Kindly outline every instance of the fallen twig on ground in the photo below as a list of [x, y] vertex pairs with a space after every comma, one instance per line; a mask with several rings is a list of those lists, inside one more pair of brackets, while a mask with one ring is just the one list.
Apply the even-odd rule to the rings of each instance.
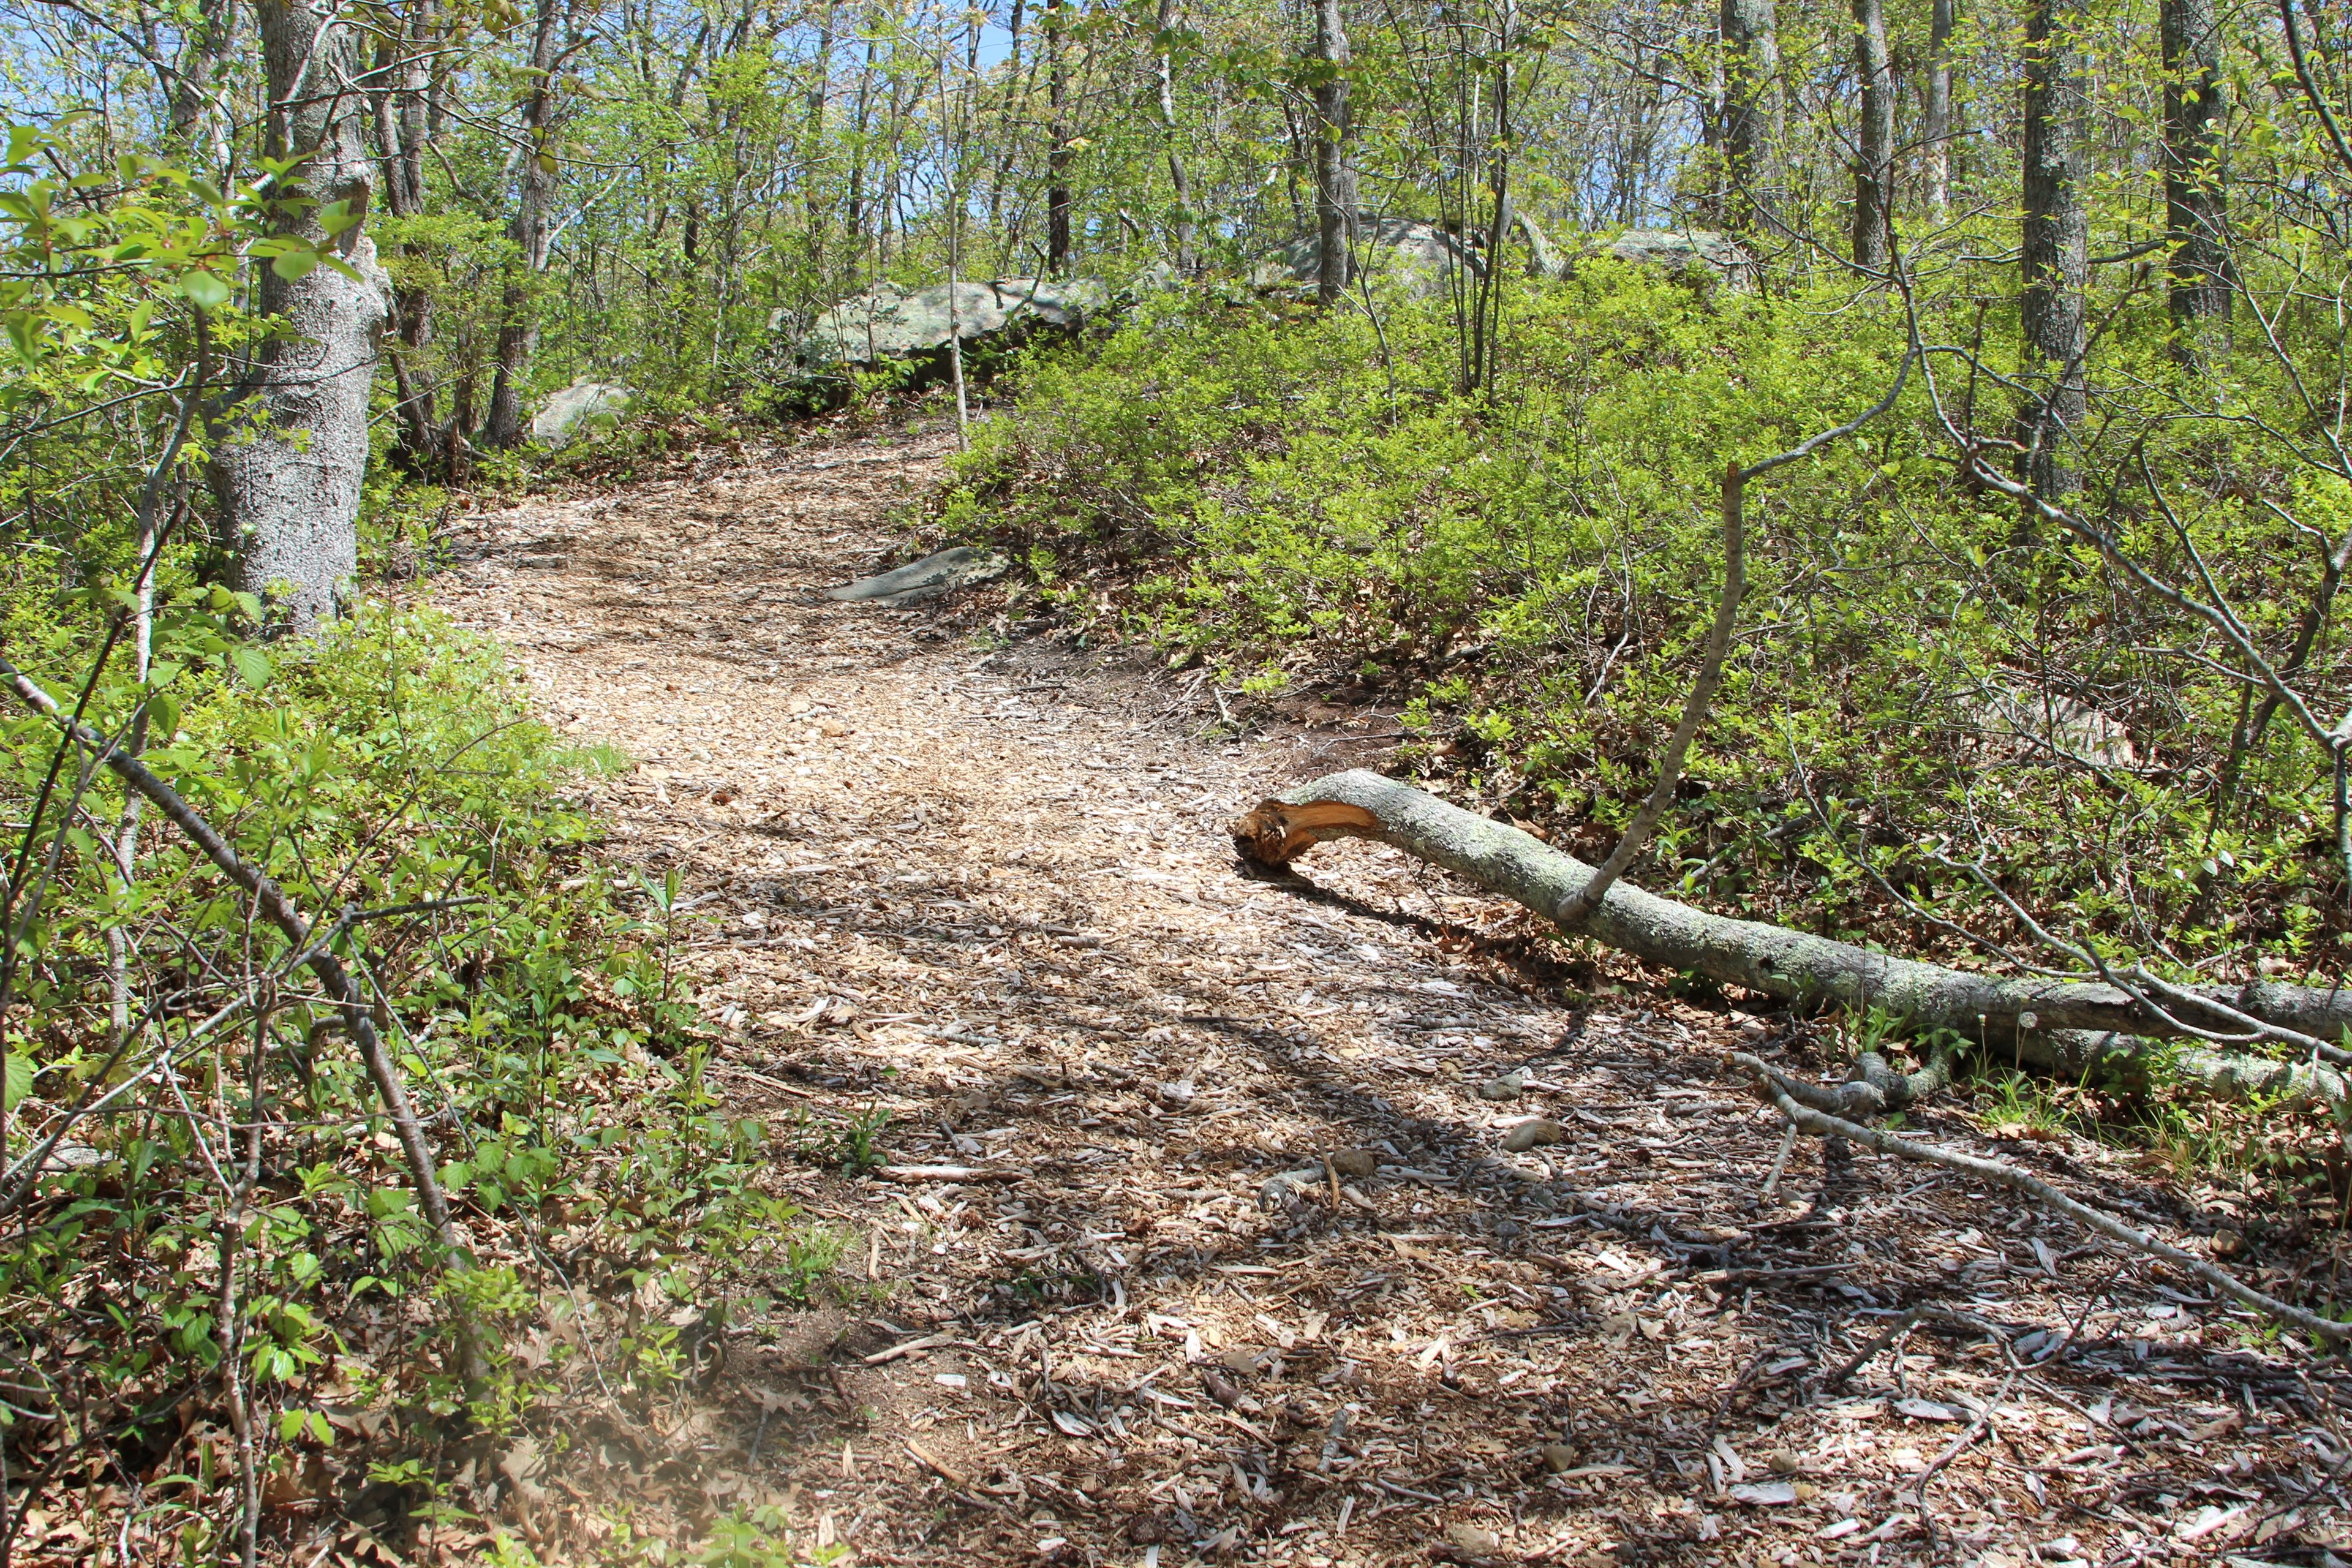
[[2293, 1326], [2336, 1342], [2352, 1342], [2352, 1325], [2329, 1320], [2262, 1292], [2207, 1260], [2138, 1230], [2061, 1193], [2037, 1178], [2003, 1163], [1922, 1144], [1803, 1105], [1789, 1091], [1795, 1080], [1748, 1053], [1732, 1053], [1727, 1060], [1750, 1073], [1766, 1098], [1793, 1124], [1818, 1136], [1844, 1138], [1879, 1152], [1944, 1166], [2004, 1185], [2064, 1215], [2091, 1230], [2186, 1270], [2245, 1304]]

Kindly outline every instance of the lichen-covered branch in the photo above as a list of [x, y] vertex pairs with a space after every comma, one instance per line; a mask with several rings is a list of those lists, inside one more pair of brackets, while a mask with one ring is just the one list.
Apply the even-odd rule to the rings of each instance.
[[[1884, 1008], [1918, 1028], [1947, 1028], [1966, 1039], [2008, 1047], [2023, 1031], [2085, 1030], [2162, 1038], [2180, 1034], [2172, 1017], [2117, 985], [2061, 978], [1991, 976], [1914, 960], [1778, 926], [1712, 914], [1620, 882], [1589, 913], [1567, 928], [1658, 966], [1696, 973], [1801, 1005]], [[1517, 830], [1370, 772], [1352, 770], [1314, 780], [1265, 801], [1231, 825], [1236, 848], [1246, 860], [1284, 866], [1321, 841], [1352, 837], [1381, 841], [1452, 870], [1551, 920], [1593, 877], [1593, 868]], [[2267, 984], [2198, 989], [2194, 994], [2264, 1021], [2321, 1037], [2338, 1038], [2352, 1022], [2352, 992]]]

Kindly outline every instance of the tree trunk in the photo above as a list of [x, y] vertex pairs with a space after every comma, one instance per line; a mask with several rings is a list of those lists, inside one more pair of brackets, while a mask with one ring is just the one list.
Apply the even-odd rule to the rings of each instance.
[[1350, 65], [1349, 48], [1338, 0], [1316, 0], [1313, 98], [1316, 110], [1314, 160], [1318, 245], [1318, 297], [1326, 307], [1335, 304], [1352, 280], [1351, 268], [1357, 211], [1347, 74]]
[[2160, 27], [2164, 68], [2164, 153], [2169, 249], [2168, 304], [2182, 354], [2194, 358], [2197, 336], [2204, 323], [2227, 319], [2233, 300], [2223, 237], [2227, 219], [2226, 193], [2220, 164], [2221, 128], [2226, 108], [2221, 70], [2221, 38], [2213, 0], [2162, 0]]
[[[386, 203], [396, 219], [421, 216], [425, 199], [423, 153], [427, 132], [425, 100], [428, 84], [425, 58], [436, 37], [430, 6], [419, 7], [407, 29], [384, 40], [379, 50], [379, 68], [384, 79], [378, 86], [375, 107], [379, 156]], [[395, 375], [400, 463], [409, 472], [427, 476], [441, 471], [444, 439], [436, 426], [436, 389], [426, 363], [433, 334], [433, 299], [430, 288], [421, 283], [394, 281], [390, 294], [392, 339], [386, 352]], [[402, 254], [412, 261], [423, 259], [415, 246], [402, 246]]]
[[1927, 201], [1933, 216], [1939, 224], [1949, 216], [1950, 142], [1952, 134], [1950, 42], [1955, 24], [1955, 0], [1931, 0], [1930, 35], [1922, 132], [1926, 167]]
[[1726, 60], [1723, 142], [1728, 186], [1724, 214], [1729, 227], [1750, 232], [1777, 217], [1778, 203], [1773, 183], [1777, 150], [1781, 138], [1777, 27], [1774, 0], [1721, 0], [1720, 25]]
[[855, 133], [851, 142], [851, 166], [845, 222], [847, 239], [853, 258], [862, 261], [866, 250], [867, 205], [866, 195], [866, 134], [870, 121], [871, 95], [879, 55], [879, 36], [869, 36], [858, 84], [853, 121]]
[[1852, 244], [1854, 266], [1874, 273], [1885, 271], [1891, 258], [1894, 185], [1895, 83], [1888, 46], [1883, 0], [1853, 0], [1855, 63], [1861, 91], [1858, 155], [1855, 166]]
[[1176, 269], [1181, 276], [1189, 276], [1197, 268], [1196, 227], [1187, 169], [1180, 152], [1171, 79], [1172, 29], [1175, 23], [1175, 0], [1160, 0], [1157, 21], [1159, 37], [1155, 46], [1157, 97], [1174, 204], [1172, 221]]
[[[989, 229], [996, 230], [1002, 221], [1003, 197], [1012, 183], [1013, 172], [1021, 149], [1026, 110], [1023, 50], [1025, 0], [1013, 0], [1008, 25], [1008, 49], [1005, 67], [1005, 93], [1003, 116], [1003, 147], [990, 190]], [[1018, 252], [1018, 229], [1007, 231], [1005, 237], [1008, 252]]]
[[2063, 459], [2068, 433], [2079, 426], [2086, 412], [2084, 295], [2088, 270], [2084, 187], [2088, 165], [2088, 96], [2075, 0], [2034, 0], [2028, 17], [2024, 92], [2021, 330], [2028, 356], [2048, 387], [2024, 412], [2023, 437], [2031, 447], [2027, 478], [2035, 496], [2053, 502], [2076, 490], [2080, 480]]
[[[334, 615], [357, 566], [356, 519], [369, 441], [368, 399], [385, 309], [384, 279], [362, 223], [343, 229], [335, 245], [359, 279], [323, 265], [293, 280], [265, 266], [259, 269], [258, 309], [289, 323], [292, 334], [263, 342], [244, 373], [231, 419], [215, 422], [214, 480], [234, 552], [236, 585], [268, 599], [274, 619], [306, 633]], [[316, 243], [327, 239], [319, 209], [338, 203], [364, 217], [375, 171], [366, 151], [357, 37], [345, 22], [325, 21], [299, 0], [261, 0], [258, 13], [269, 105], [264, 136], [269, 156], [298, 159], [280, 189], [318, 205], [299, 209], [292, 231]], [[248, 433], [236, 428], [249, 414], [257, 426]]]
[[184, 149], [192, 161], [200, 151], [211, 155], [213, 174], [225, 174], [229, 167], [232, 112], [223, 97], [222, 69], [231, 51], [236, 29], [236, 0], [204, 0], [185, 37], [170, 97], [168, 128], [171, 142]]
[[1045, 23], [1047, 37], [1049, 115], [1047, 272], [1057, 276], [1067, 270], [1071, 250], [1071, 195], [1068, 179], [1071, 132], [1066, 118], [1066, 90], [1064, 27], [1065, 0], [1047, 0]]
[[485, 436], [488, 446], [503, 449], [520, 445], [524, 436], [522, 415], [524, 390], [539, 334], [532, 281], [545, 269], [548, 252], [546, 221], [555, 189], [555, 155], [550, 132], [556, 105], [553, 74], [557, 54], [558, 0], [538, 0], [531, 58], [531, 84], [522, 117], [522, 156], [518, 206], [509, 232], [516, 252], [503, 289], [495, 376]]
[[[807, 157], [822, 157], [832, 79], [837, 0], [826, 0], [821, 15], [815, 55], [814, 79], [806, 95], [806, 125], [804, 143]], [[807, 180], [803, 203], [812, 268], [823, 276], [822, 265], [825, 201], [821, 182], [814, 178]]]

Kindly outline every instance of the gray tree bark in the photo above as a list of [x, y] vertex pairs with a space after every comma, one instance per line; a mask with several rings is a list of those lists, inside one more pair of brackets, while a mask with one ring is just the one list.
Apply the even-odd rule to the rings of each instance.
[[2087, 411], [2085, 301], [2088, 268], [2084, 187], [2088, 172], [2088, 97], [2076, 0], [2035, 0], [2028, 16], [2025, 63], [2021, 323], [2028, 354], [2048, 387], [2024, 412], [2024, 437], [2032, 448], [2027, 478], [2033, 495], [2053, 502], [2080, 488], [2078, 478], [2063, 459], [2067, 435], [2080, 426]]
[[1853, 0], [1855, 65], [1861, 90], [1858, 154], [1855, 166], [1852, 244], [1855, 266], [1874, 272], [1883, 272], [1890, 262], [1894, 193], [1895, 81], [1889, 50], [1883, 0]]
[[[428, 1], [410, 15], [402, 29], [381, 43], [374, 109], [379, 156], [387, 206], [397, 218], [421, 216], [425, 196], [423, 161], [428, 133], [426, 101], [430, 82], [425, 58], [437, 39], [435, 8]], [[396, 384], [400, 460], [412, 473], [429, 474], [442, 470], [446, 445], [436, 424], [436, 389], [426, 364], [434, 330], [432, 290], [424, 285], [395, 286], [390, 291], [391, 340], [385, 344]]]
[[516, 214], [509, 232], [518, 252], [504, 286], [495, 379], [485, 431], [485, 443], [499, 449], [518, 446], [524, 437], [523, 396], [539, 336], [532, 282], [545, 268], [548, 256], [547, 218], [556, 188], [555, 156], [551, 134], [557, 100], [553, 78], [558, 50], [559, 0], [538, 0], [531, 56], [531, 85], [522, 114], [522, 163]]
[[1160, 36], [1155, 47], [1157, 100], [1174, 205], [1172, 222], [1176, 269], [1180, 275], [1190, 276], [1197, 268], [1196, 225], [1188, 171], [1180, 150], [1172, 89], [1171, 46], [1169, 37], [1176, 20], [1176, 0], [1160, 0], [1156, 21]]
[[1931, 0], [1930, 36], [1922, 130], [1927, 205], [1938, 223], [1948, 216], [1952, 130], [1950, 40], [1955, 26], [1955, 0]]
[[[385, 311], [385, 279], [362, 223], [344, 229], [335, 245], [359, 279], [322, 265], [290, 281], [268, 266], [259, 269], [258, 304], [263, 313], [284, 319], [292, 333], [262, 343], [240, 377], [239, 395], [215, 426], [214, 482], [233, 547], [236, 587], [263, 596], [278, 622], [305, 634], [335, 614], [357, 566], [356, 522], [369, 438], [368, 400]], [[264, 146], [275, 158], [307, 153], [278, 188], [312, 203], [289, 218], [292, 231], [317, 243], [327, 237], [318, 209], [338, 203], [364, 215], [376, 173], [364, 143], [365, 104], [355, 31], [295, 0], [261, 0], [258, 13], [269, 101]]]
[[1335, 304], [1350, 283], [1358, 205], [1352, 157], [1352, 136], [1347, 73], [1352, 61], [1339, 0], [1317, 0], [1314, 47], [1315, 77], [1311, 92], [1316, 110], [1314, 159], [1318, 244], [1318, 297], [1326, 307]]
[[1067, 270], [1072, 247], [1071, 214], [1073, 205], [1068, 175], [1072, 131], [1066, 120], [1064, 0], [1047, 0], [1045, 21], [1046, 36], [1049, 110], [1047, 271], [1057, 276]]
[[1777, 216], [1779, 205], [1773, 184], [1775, 161], [1782, 130], [1779, 81], [1777, 20], [1774, 0], [1722, 0], [1719, 17], [1725, 60], [1723, 144], [1728, 184], [1724, 218], [1729, 227], [1750, 232]]
[[2184, 353], [2194, 354], [2195, 338], [2205, 323], [2227, 319], [2233, 295], [2223, 234], [2227, 220], [2226, 191], [2220, 164], [2222, 121], [2226, 111], [2220, 34], [2213, 0], [2162, 0], [2159, 29], [2164, 64], [2164, 150], [2169, 248], [2168, 305]]
[[231, 52], [236, 30], [236, 0], [204, 0], [185, 37], [170, 94], [168, 129], [171, 139], [184, 149], [192, 160], [200, 153], [210, 156], [214, 174], [226, 173], [229, 163], [232, 115], [224, 100], [223, 68]]

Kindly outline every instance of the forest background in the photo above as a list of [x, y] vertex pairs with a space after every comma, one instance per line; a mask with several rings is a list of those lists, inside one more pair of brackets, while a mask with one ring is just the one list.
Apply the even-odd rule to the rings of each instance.
[[[527, 1397], [491, 1326], [533, 1310], [532, 1262], [473, 1268], [452, 1211], [535, 1217], [585, 1194], [622, 1253], [759, 1242], [804, 1289], [823, 1248], [748, 1180], [755, 1138], [707, 1091], [666, 942], [677, 886], [614, 884], [584, 859], [577, 781], [625, 759], [565, 748], [503, 681], [497, 649], [365, 586], [429, 568], [454, 495], [594, 475], [834, 401], [947, 395], [902, 372], [826, 383], [793, 349], [835, 301], [878, 285], [1084, 276], [1121, 302], [1085, 331], [973, 370], [970, 447], [923, 528], [1016, 547], [1044, 618], [1075, 637], [1132, 640], [1244, 705], [1307, 693], [1392, 713], [1430, 786], [1591, 851], [1609, 847], [1652, 784], [1727, 589], [1720, 476], [1891, 400], [1877, 417], [1749, 493], [1741, 616], [1706, 731], [1633, 880], [1711, 907], [1997, 969], [2139, 973], [2149, 987], [2339, 978], [2352, 944], [2352, 724], [2336, 597], [2352, 554], [2347, 310], [2352, 34], [2338, 12], [2208, 0], [1187, 4], [875, 5], [37, 0], [7, 5], [0, 642], [28, 709], [6, 721], [5, 1072], [8, 1501], [0, 1560], [38, 1489], [217, 1387], [218, 1464], [142, 1526], [251, 1554], [261, 1479], [326, 1425], [299, 1390], [354, 1300], [416, 1301], [415, 1352], [382, 1373], [405, 1397], [494, 1425]], [[2208, 1028], [2229, 1059], [2152, 1068], [2239, 1103], [2231, 1121], [2137, 1087], [2075, 1103], [2188, 1161], [2239, 1161], [2284, 1210], [2330, 1226], [2348, 1196], [2336, 1050]], [[531, 412], [585, 378], [637, 389], [634, 421], [563, 458], [530, 446]], [[1727, 233], [1732, 265], [1680, 275], [1601, 254], [1626, 226]], [[1378, 264], [1381, 219], [1438, 231], [1451, 262], [1415, 283]], [[653, 1325], [627, 1351], [646, 1379], [678, 1376], [677, 1334]], [[1313, 237], [1303, 274], [1253, 289], [1252, 265]], [[215, 850], [112, 759], [129, 759], [218, 837]], [[306, 345], [362, 349], [289, 376]], [[437, 1151], [400, 1094], [422, 1082]], [[42, 690], [87, 728], [63, 740]]]

